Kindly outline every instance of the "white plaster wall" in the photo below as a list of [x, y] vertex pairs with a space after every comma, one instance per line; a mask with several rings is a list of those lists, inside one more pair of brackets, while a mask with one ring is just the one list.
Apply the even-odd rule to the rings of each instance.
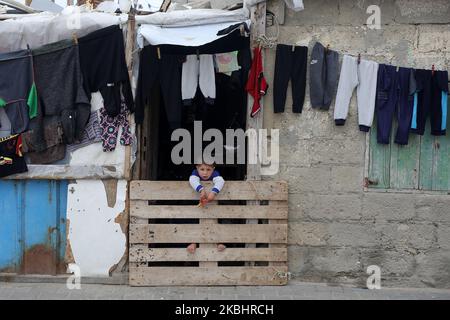
[[68, 233], [68, 239], [71, 246], [74, 259], [76, 264], [80, 269], [82, 277], [90, 276], [103, 277], [109, 276], [109, 270], [113, 265], [118, 263], [124, 254], [126, 249], [126, 235], [122, 232], [120, 224], [115, 223], [115, 218], [125, 209], [126, 189], [126, 180], [119, 180], [117, 186], [117, 196], [114, 208], [108, 206], [105, 189], [102, 181], [88, 180], [77, 180], [76, 183], [69, 184], [68, 190], [67, 211], [67, 219], [70, 221]]

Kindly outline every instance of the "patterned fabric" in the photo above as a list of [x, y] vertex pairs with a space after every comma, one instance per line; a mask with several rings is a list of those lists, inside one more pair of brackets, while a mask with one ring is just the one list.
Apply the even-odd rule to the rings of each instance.
[[75, 144], [67, 145], [67, 151], [72, 152], [76, 150], [91, 144], [101, 141], [102, 134], [102, 130], [99, 123], [99, 120], [97, 111], [93, 111], [90, 116], [89, 121], [86, 126], [82, 135], [81, 141], [79, 144]]
[[114, 151], [116, 147], [119, 129], [122, 125], [122, 133], [120, 139], [120, 145], [129, 145], [133, 142], [131, 131], [128, 120], [129, 111], [123, 101], [122, 102], [121, 110], [119, 115], [115, 117], [112, 117], [108, 115], [105, 108], [100, 108], [100, 126], [102, 131], [101, 136], [103, 151], [106, 152]]
[[15, 135], [7, 137], [0, 139], [0, 178], [8, 176], [13, 174], [22, 173], [28, 171], [27, 166], [24, 159], [21, 151], [22, 145], [22, 140], [20, 135]]

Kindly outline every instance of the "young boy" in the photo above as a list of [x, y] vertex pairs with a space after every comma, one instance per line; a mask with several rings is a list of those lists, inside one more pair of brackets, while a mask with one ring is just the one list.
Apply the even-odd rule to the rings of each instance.
[[[224, 179], [221, 177], [219, 172], [215, 170], [215, 166], [214, 165], [202, 163], [197, 165], [193, 171], [189, 179], [190, 184], [193, 189], [200, 194], [200, 204], [203, 205], [214, 200], [216, 196], [222, 189], [225, 183]], [[207, 193], [204, 187], [202, 186], [201, 181], [212, 181], [214, 185], [210, 193]], [[187, 248], [188, 253], [195, 253], [197, 245], [196, 243], [191, 243]], [[220, 252], [225, 250], [226, 246], [222, 244], [218, 244], [217, 247]]]

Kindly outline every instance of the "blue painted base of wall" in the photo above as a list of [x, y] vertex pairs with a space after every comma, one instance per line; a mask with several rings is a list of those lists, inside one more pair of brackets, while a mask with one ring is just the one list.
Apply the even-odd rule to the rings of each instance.
[[67, 181], [41, 180], [5, 180], [0, 182], [0, 272], [27, 274], [45, 274], [52, 275], [65, 272], [64, 259], [66, 239]]

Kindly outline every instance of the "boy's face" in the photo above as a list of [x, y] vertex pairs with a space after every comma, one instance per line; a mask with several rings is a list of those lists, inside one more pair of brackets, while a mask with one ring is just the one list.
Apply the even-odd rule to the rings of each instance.
[[214, 170], [214, 167], [210, 165], [204, 164], [199, 164], [201, 165], [197, 165], [197, 170], [200, 176], [203, 180], [205, 180], [209, 179], [212, 174]]

